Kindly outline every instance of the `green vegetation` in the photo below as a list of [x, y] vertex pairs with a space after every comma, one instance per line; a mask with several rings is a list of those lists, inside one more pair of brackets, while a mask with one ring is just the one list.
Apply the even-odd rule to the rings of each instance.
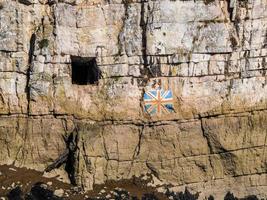
[[41, 49], [45, 48], [49, 46], [49, 40], [47, 39], [42, 39], [39, 43], [39, 48]]
[[207, 5], [215, 1], [216, 0], [203, 0], [204, 4]]

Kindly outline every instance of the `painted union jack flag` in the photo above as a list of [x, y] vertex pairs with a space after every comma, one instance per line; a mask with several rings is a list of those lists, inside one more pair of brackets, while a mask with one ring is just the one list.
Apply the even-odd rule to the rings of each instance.
[[161, 89], [157, 89], [159, 90], [151, 90], [145, 93], [144, 96], [144, 106], [145, 112], [146, 112], [150, 115], [158, 115], [170, 113], [174, 112], [173, 103], [173, 98], [172, 91], [170, 90], [165, 91]]

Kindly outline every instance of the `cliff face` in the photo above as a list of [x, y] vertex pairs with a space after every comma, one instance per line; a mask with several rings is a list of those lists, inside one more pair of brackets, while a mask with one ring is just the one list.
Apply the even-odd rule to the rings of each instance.
[[[86, 189], [92, 189], [94, 184], [100, 184], [108, 180], [130, 179], [134, 176], [140, 177], [145, 174], [151, 174], [163, 184], [170, 184], [177, 190], [181, 190], [186, 186], [199, 193], [201, 198], [211, 194], [220, 199], [229, 189], [240, 196], [252, 194], [267, 198], [267, 85], [267, 0], [189, 0], [185, 1], [175, 0], [38, 0], [0, 0], [0, 164], [14, 164], [39, 170], [43, 170], [65, 151], [69, 152], [67, 160], [64, 165], [72, 183], [76, 183]], [[89, 62], [94, 63], [87, 68], [96, 67], [95, 71], [82, 71], [80, 67]], [[82, 79], [91, 79], [80, 74], [95, 73], [95, 80], [88, 80], [85, 85]]]

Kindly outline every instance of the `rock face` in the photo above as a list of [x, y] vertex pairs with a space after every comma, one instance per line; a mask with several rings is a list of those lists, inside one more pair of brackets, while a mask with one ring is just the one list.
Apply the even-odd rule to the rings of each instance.
[[[196, 192], [200, 192], [200, 200], [212, 194], [216, 199], [220, 199], [228, 191], [235, 192], [236, 196], [256, 195], [263, 198], [267, 198], [267, 74], [267, 0], [145, 0], [0, 0], [0, 164], [14, 164], [39, 170], [43, 170], [62, 154], [67, 148], [69, 152], [67, 162], [60, 169], [68, 171], [71, 182], [87, 189], [92, 189], [94, 184], [101, 184], [108, 180], [128, 179], [150, 173], [166, 184], [171, 184], [174, 189], [184, 191], [185, 186]], [[87, 73], [95, 75], [93, 82], [91, 75], [86, 76]]]

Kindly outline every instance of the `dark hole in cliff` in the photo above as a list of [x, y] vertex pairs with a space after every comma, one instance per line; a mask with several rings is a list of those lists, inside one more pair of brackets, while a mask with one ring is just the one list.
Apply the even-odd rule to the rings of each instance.
[[67, 138], [66, 143], [67, 147], [69, 150], [69, 152], [65, 167], [65, 169], [68, 174], [71, 184], [76, 185], [75, 172], [76, 171], [75, 167], [77, 164], [77, 156], [76, 152], [78, 148], [77, 145], [78, 141], [78, 137], [77, 133], [71, 133], [69, 137]]
[[233, 17], [234, 8], [231, 6], [231, 1], [229, 0], [227, 0], [227, 8], [229, 15], [230, 20], [233, 21], [234, 20]]
[[99, 80], [100, 76], [100, 70], [98, 67], [96, 62], [96, 58], [84, 57], [75, 56], [71, 56], [72, 74], [72, 84], [83, 85], [93, 84], [97, 84]]

